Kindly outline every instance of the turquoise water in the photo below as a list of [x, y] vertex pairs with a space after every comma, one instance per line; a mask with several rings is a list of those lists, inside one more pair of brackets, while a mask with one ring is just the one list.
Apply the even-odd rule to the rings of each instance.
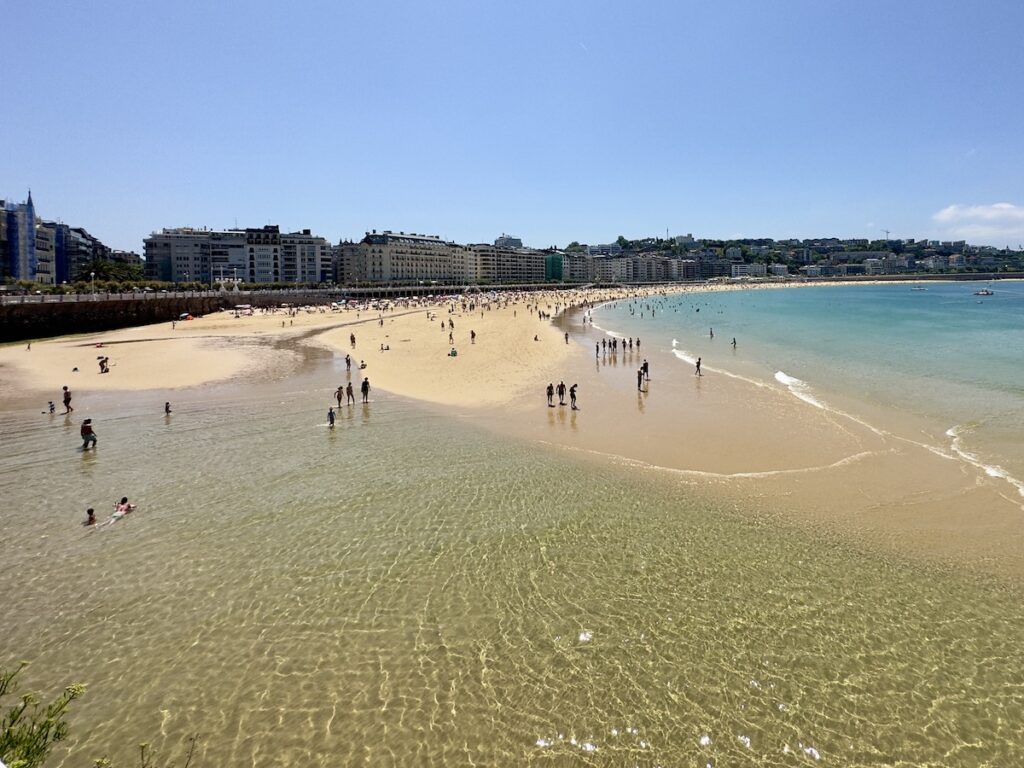
[[639, 335], [648, 346], [674, 347], [681, 366], [688, 367], [700, 355], [704, 368], [786, 387], [796, 396], [818, 405], [863, 408], [862, 417], [879, 422], [878, 411], [890, 410], [912, 415], [927, 424], [937, 447], [978, 463], [991, 474], [1005, 473], [1008, 482], [1024, 495], [1024, 366], [1024, 282], [995, 282], [993, 296], [981, 297], [973, 294], [988, 283], [929, 283], [926, 290], [914, 290], [907, 284], [833, 286], [707, 293], [623, 302], [600, 309], [594, 315], [596, 326], [627, 335]]
[[[178, 392], [95, 396], [83, 391], [75, 405], [96, 419], [98, 451], [78, 453], [77, 423], [40, 414], [37, 403], [7, 408], [0, 480], [4, 610], [0, 660], [30, 658], [25, 686], [52, 691], [75, 679], [90, 687], [71, 715], [71, 738], [50, 765], [79, 766], [104, 753], [130, 766], [138, 741], [153, 742], [162, 760], [181, 756], [188, 735], [202, 734], [198, 766], [499, 765], [1007, 766], [1024, 762], [1024, 610], [1018, 585], [977, 580], [951, 568], [927, 568], [779, 521], [756, 507], [736, 508], [658, 471], [581, 461], [534, 444], [505, 440], [473, 424], [378, 392], [370, 405], [343, 409], [335, 431], [324, 428], [324, 413], [342, 373], [329, 355], [312, 350], [300, 375]], [[140, 507], [110, 528], [88, 532], [78, 525], [88, 504], [105, 517], [112, 501], [127, 493]], [[166, 398], [175, 404], [173, 418], [161, 415]]]

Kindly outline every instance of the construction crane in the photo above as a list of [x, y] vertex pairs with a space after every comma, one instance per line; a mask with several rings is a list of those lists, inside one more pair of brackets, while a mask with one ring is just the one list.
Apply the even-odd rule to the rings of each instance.
[[887, 242], [890, 238], [890, 230], [884, 229], [879, 230], [884, 233], [886, 237]]

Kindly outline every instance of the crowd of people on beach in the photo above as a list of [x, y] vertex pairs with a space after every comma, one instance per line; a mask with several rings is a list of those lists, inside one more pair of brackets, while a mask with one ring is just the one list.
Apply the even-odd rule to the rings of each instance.
[[[330, 312], [354, 312], [357, 322], [373, 322], [382, 329], [385, 324], [385, 313], [419, 308], [424, 310], [427, 321], [447, 336], [450, 357], [457, 357], [456, 336], [457, 317], [483, 317], [491, 310], [511, 308], [511, 320], [518, 317], [518, 308], [525, 308], [527, 315], [546, 325], [554, 320], [562, 325], [560, 336], [567, 346], [571, 343], [570, 330], [563, 319], [568, 311], [582, 310], [580, 321], [585, 329], [588, 324], [594, 329], [592, 311], [597, 306], [610, 301], [629, 301], [629, 313], [641, 319], [654, 318], [662, 305], [649, 293], [626, 295], [620, 293], [595, 291], [569, 294], [514, 292], [473, 295], [369, 301], [332, 306]], [[334, 430], [341, 408], [355, 406], [357, 386], [364, 406], [370, 403], [370, 378], [365, 372], [368, 366], [366, 360], [353, 358], [357, 342], [355, 331], [347, 333], [352, 352], [345, 355], [345, 370], [349, 380], [333, 389], [335, 404], [330, 405], [327, 412], [327, 426]], [[598, 366], [616, 364], [623, 359], [636, 365], [637, 392], [647, 393], [646, 385], [651, 380], [649, 359], [640, 356], [642, 345], [640, 337], [625, 337], [609, 334], [594, 343]], [[552, 380], [546, 387], [547, 405], [552, 408], [568, 406], [571, 411], [579, 411], [577, 382], [568, 385], [563, 378], [556, 383]], [[83, 452], [96, 452], [98, 435], [92, 418], [84, 418], [79, 426]], [[62, 388], [63, 415], [69, 416], [75, 412], [71, 388], [65, 384]], [[260, 309], [260, 315], [283, 313], [290, 321], [300, 315], [300, 307]], [[110, 374], [112, 364], [108, 355], [102, 354], [96, 358], [100, 374]], [[469, 345], [476, 345], [480, 338], [476, 329], [463, 327]], [[702, 361], [699, 356], [695, 362], [694, 376], [703, 376]], [[170, 402], [164, 402], [164, 416], [169, 419], [172, 412]], [[391, 351], [391, 344], [382, 340], [379, 346], [381, 352]], [[49, 400], [46, 413], [54, 414], [57, 406]], [[321, 307], [303, 311], [324, 314], [329, 310]], [[542, 334], [537, 332], [532, 338], [539, 343]], [[448, 316], [442, 320], [438, 315], [446, 310]], [[714, 338], [714, 329], [708, 329], [709, 338]], [[353, 378], [353, 368], [358, 368], [359, 374]], [[362, 313], [373, 313], [363, 320]]]

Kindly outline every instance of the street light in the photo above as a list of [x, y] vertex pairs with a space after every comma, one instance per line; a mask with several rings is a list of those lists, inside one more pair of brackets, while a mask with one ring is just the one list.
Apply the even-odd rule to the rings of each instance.
[[94, 300], [95, 298], [95, 286], [94, 282], [95, 274], [94, 272], [90, 272], [91, 286], [91, 290]]

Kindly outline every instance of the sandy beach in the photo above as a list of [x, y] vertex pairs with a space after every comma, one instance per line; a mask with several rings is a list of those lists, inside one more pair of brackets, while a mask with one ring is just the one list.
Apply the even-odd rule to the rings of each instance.
[[[11, 596], [4, 636], [11, 652], [34, 660], [25, 685], [44, 692], [78, 679], [90, 687], [58, 766], [101, 754], [130, 764], [134, 745], [149, 738], [171, 759], [198, 732], [203, 765], [464, 764], [469, 742], [476, 765], [576, 764], [593, 747], [603, 763], [749, 762], [757, 747], [768, 765], [786, 764], [795, 746], [842, 764], [946, 764], [964, 742], [984, 742], [994, 764], [1019, 764], [1020, 719], [977, 720], [977, 711], [1014, 711], [1021, 683], [1018, 644], [1024, 515], [1010, 485], [943, 451], [912, 412], [869, 409], [821, 386], [831, 409], [819, 408], [740, 365], [755, 337], [697, 343], [692, 324], [678, 333], [679, 346], [705, 353], [702, 377], [666, 332], [639, 314], [662, 297], [623, 301], [626, 291], [462, 298], [423, 306], [286, 309], [249, 316], [224, 311], [190, 321], [0, 348], [5, 434], [2, 588]], [[88, 506], [103, 521], [123, 495], [139, 508], [113, 525], [81, 526]], [[546, 386], [578, 384], [578, 409], [546, 402]], [[680, 303], [706, 317], [712, 303], [765, 297], [692, 295]], [[358, 401], [327, 421], [337, 387], [350, 383]], [[83, 452], [78, 433], [82, 418], [93, 418], [100, 443]], [[647, 335], [609, 352], [610, 330]], [[75, 413], [61, 416], [60, 386], [73, 390]], [[358, 403], [361, 378], [371, 381], [370, 403]], [[647, 359], [651, 375], [637, 386], [636, 371]], [[57, 414], [39, 414], [54, 399]]]
[[[232, 380], [255, 384], [268, 376], [285, 377], [301, 363], [305, 347], [333, 354], [338, 380], [323, 382], [327, 393], [351, 380], [358, 394], [360, 380], [369, 378], [373, 393], [382, 392], [447, 409], [499, 433], [556, 446], [597, 461], [630, 462], [676, 474], [682, 482], [709, 487], [740, 504], [755, 499], [759, 507], [838, 528], [877, 543], [929, 557], [952, 558], [974, 567], [1023, 574], [1024, 525], [1019, 502], [969, 468], [901, 436], [916, 432], [913, 423], [884, 434], [797, 401], [781, 390], [721, 376], [685, 377], [670, 350], [645, 345], [613, 355], [595, 354], [595, 345], [608, 336], [586, 323], [588, 308], [631, 296], [710, 288], [556, 291], [528, 294], [469, 295], [445, 301], [346, 308], [288, 308], [246, 316], [226, 311], [188, 321], [65, 338], [0, 348], [0, 391], [7, 397], [55, 401], [59, 413], [61, 386], [71, 387], [77, 416], [87, 414], [91, 396], [121, 392], [179, 389]], [[579, 385], [580, 410], [545, 407], [545, 386], [561, 382]], [[637, 390], [635, 373], [644, 358], [652, 365], [651, 380]], [[99, 373], [98, 358], [109, 357], [110, 373]]]

